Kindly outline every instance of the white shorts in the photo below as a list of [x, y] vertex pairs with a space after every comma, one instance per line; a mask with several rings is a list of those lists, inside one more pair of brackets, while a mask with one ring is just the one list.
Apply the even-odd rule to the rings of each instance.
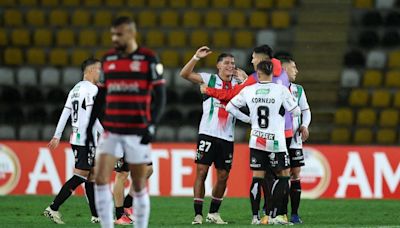
[[101, 135], [97, 149], [97, 154], [109, 154], [115, 156], [116, 158], [120, 158], [125, 155], [125, 161], [130, 164], [147, 164], [151, 162], [151, 144], [141, 144], [140, 142], [143, 136], [137, 135], [127, 135], [117, 134], [109, 132], [105, 132]]

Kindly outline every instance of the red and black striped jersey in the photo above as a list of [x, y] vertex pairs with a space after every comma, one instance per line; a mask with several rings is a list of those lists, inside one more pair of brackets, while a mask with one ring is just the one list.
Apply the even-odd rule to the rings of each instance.
[[102, 63], [103, 76], [101, 80], [106, 90], [106, 108], [103, 123], [105, 130], [115, 133], [124, 134], [136, 134], [140, 135], [144, 134], [151, 120], [150, 105], [151, 107], [151, 92], [154, 86], [165, 82], [162, 76], [163, 70], [163, 66], [159, 61], [155, 53], [149, 49], [141, 47], [129, 55], [123, 55], [114, 50], [107, 52], [103, 58]]

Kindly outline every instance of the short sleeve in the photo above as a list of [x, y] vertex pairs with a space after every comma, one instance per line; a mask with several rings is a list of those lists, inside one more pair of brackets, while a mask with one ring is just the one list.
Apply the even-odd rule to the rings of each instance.
[[288, 89], [282, 86], [281, 88], [283, 95], [283, 104], [284, 108], [288, 111], [292, 111], [293, 109], [297, 107], [297, 104], [296, 100], [289, 91]]

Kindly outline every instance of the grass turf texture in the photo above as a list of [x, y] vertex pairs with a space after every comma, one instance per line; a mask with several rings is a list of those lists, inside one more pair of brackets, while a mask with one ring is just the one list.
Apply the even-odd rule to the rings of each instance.
[[[400, 201], [392, 200], [302, 200], [300, 210], [300, 214], [305, 224], [299, 226], [306, 227], [377, 227], [381, 226], [400, 227], [400, 216], [398, 216]], [[53, 198], [49, 196], [0, 196], [0, 227], [52, 227], [59, 226], [42, 215], [43, 210], [49, 205]], [[152, 205], [150, 223], [150, 227], [189, 227], [194, 216], [192, 198], [186, 197], [152, 197], [151, 200]], [[230, 223], [226, 227], [255, 227], [250, 225], [251, 219], [250, 204], [248, 198], [225, 198], [220, 210], [221, 217]], [[90, 212], [85, 198], [81, 197], [73, 196], [64, 203], [60, 208], [65, 224], [63, 227], [99, 227], [99, 224], [90, 224]], [[210, 199], [206, 197], [203, 213], [205, 217], [209, 208]], [[221, 225], [211, 225], [204, 222], [202, 226], [211, 227], [221, 227]]]

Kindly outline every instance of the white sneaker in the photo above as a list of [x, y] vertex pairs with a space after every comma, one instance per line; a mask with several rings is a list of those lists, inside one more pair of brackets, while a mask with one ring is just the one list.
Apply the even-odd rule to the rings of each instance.
[[199, 214], [195, 216], [193, 222], [192, 220], [192, 225], [198, 224], [202, 224], [203, 219], [202, 215]]
[[95, 223], [93, 224], [97, 223], [100, 223], [100, 219], [97, 217], [92, 216], [91, 219], [91, 223]]
[[251, 223], [251, 225], [259, 225], [260, 224], [260, 220], [259, 220], [258, 216], [254, 215], [256, 216], [253, 216]]
[[287, 218], [283, 215], [279, 215], [274, 218], [269, 219], [269, 224], [280, 225], [293, 225], [293, 223], [287, 221]]
[[223, 221], [222, 218], [221, 218], [219, 213], [208, 213], [206, 220], [206, 222], [218, 224], [228, 224], [228, 222]]
[[51, 219], [51, 220], [57, 224], [66, 224], [62, 221], [62, 217], [60, 212], [52, 210], [50, 207], [48, 207], [44, 210], [43, 215], [45, 216]]

